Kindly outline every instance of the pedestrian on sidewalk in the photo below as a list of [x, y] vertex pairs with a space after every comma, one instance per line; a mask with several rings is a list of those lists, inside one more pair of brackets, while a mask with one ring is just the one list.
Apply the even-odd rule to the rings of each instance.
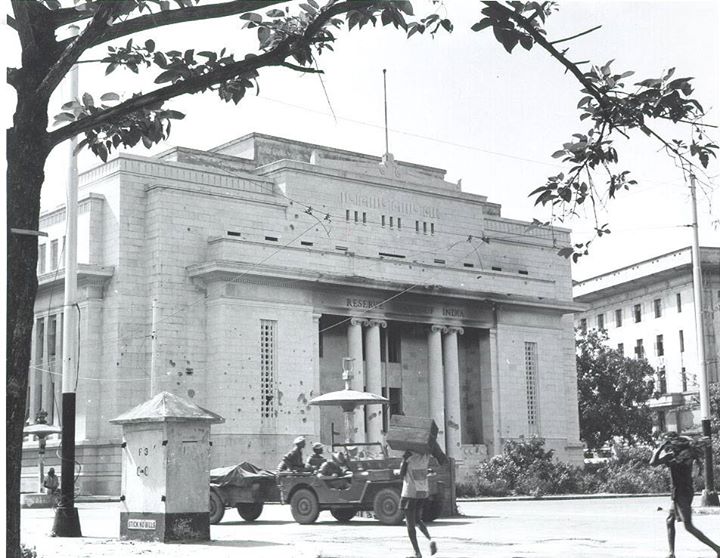
[[417, 539], [416, 526], [429, 541], [431, 556], [437, 552], [437, 545], [432, 539], [422, 519], [424, 508], [428, 495], [428, 481], [429, 453], [418, 453], [408, 450], [404, 454], [400, 471], [400, 475], [403, 480], [401, 499], [401, 506], [405, 513], [406, 523], [409, 538], [415, 554], [412, 558], [422, 558]]
[[46, 490], [47, 494], [51, 495], [55, 495], [58, 491], [59, 487], [59, 480], [57, 476], [53, 467], [50, 467], [44, 479], [43, 484]]
[[686, 436], [680, 436], [674, 432], [668, 432], [663, 443], [654, 452], [650, 461], [651, 466], [665, 465], [670, 469], [672, 485], [672, 502], [666, 522], [668, 541], [670, 553], [668, 558], [675, 558], [675, 522], [680, 521], [684, 524], [686, 531], [718, 553], [716, 558], [720, 558], [720, 547], [712, 541], [692, 523], [692, 502], [694, 495], [693, 466], [696, 461], [702, 467], [702, 445], [705, 441], [698, 442]]

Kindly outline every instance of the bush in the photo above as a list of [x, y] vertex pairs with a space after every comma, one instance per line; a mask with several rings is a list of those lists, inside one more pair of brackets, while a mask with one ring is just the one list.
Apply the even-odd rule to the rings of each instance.
[[21, 543], [20, 547], [21, 551], [21, 557], [24, 558], [37, 558], [37, 553], [34, 546], [31, 548]]

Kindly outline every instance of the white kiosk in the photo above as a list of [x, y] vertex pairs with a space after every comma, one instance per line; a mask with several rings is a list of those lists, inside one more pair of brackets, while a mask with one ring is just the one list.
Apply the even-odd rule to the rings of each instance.
[[123, 426], [122, 478], [121, 501], [125, 509], [120, 514], [120, 536], [124, 539], [152, 540], [164, 542], [210, 539], [209, 524], [209, 484], [210, 424], [225, 422], [222, 417], [168, 392], [162, 392], [109, 422]]

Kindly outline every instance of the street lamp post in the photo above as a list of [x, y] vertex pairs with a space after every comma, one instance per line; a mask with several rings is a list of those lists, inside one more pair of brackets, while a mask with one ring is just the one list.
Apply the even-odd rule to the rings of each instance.
[[[693, 235], [692, 242], [692, 260], [694, 301], [697, 347], [698, 376], [702, 429], [703, 435], [711, 438], [711, 415], [708, 380], [706, 367], [703, 320], [702, 287], [701, 262], [700, 258], [695, 176], [690, 174], [690, 186], [693, 223], [692, 224]], [[720, 502], [714, 484], [714, 479], [712, 445], [708, 444], [705, 448], [705, 461], [704, 472], [705, 488], [702, 494], [702, 506], [719, 506]]]

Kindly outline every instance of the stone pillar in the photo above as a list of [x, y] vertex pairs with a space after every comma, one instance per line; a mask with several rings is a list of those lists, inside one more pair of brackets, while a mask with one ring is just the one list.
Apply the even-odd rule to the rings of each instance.
[[[363, 354], [362, 325], [367, 321], [359, 318], [351, 318], [348, 327], [348, 357], [354, 359], [354, 368], [352, 373], [351, 388], [357, 391], [364, 391]], [[354, 420], [352, 436], [353, 441], [358, 442], [365, 442], [364, 407], [357, 407], [354, 413]]]
[[463, 329], [458, 327], [447, 327], [444, 334], [443, 347], [445, 414], [446, 436], [445, 434], [446, 452], [450, 458], [461, 459], [461, 427], [460, 388], [457, 335], [463, 333]]
[[445, 402], [443, 372], [442, 334], [444, 327], [437, 325], [431, 325], [428, 331], [428, 370], [429, 380], [428, 384], [429, 392], [429, 400], [430, 416], [435, 422], [439, 429], [438, 436], [438, 442], [442, 449], [445, 450]]
[[502, 432], [501, 393], [497, 337], [497, 329], [493, 328], [489, 330], [490, 344], [490, 366], [492, 397], [492, 411], [493, 433], [492, 440], [493, 446], [491, 455], [499, 455], [502, 451]]
[[[380, 327], [387, 328], [387, 323], [382, 320], [371, 319], [366, 322], [365, 340], [366, 362], [366, 390], [371, 393], [382, 395], [382, 376], [380, 342]], [[383, 405], [371, 405], [366, 407], [367, 421], [367, 442], [382, 442], [383, 420]]]
[[41, 367], [41, 363], [37, 362], [37, 319], [34, 319], [34, 325], [32, 333], [31, 352], [29, 375], [29, 396], [28, 415], [30, 423], [34, 424], [37, 413], [39, 411], [37, 398], [40, 385], [41, 371], [37, 369]]
[[41, 409], [48, 413], [47, 420], [49, 424], [53, 424], [52, 416], [50, 412], [52, 408], [52, 400], [53, 396], [52, 385], [53, 378], [50, 372], [54, 369], [54, 363], [50, 361], [48, 353], [49, 321], [49, 317], [45, 316], [44, 321], [43, 354], [43, 358], [40, 364], [42, 370], [42, 382]]
[[[320, 356], [319, 352], [320, 344], [320, 326], [319, 321], [322, 314], [312, 313], [313, 329], [313, 397], [320, 394], [320, 373], [319, 360]], [[321, 435], [321, 427], [320, 408], [316, 406], [316, 410], [312, 412], [313, 417], [315, 438], [319, 440]]]

